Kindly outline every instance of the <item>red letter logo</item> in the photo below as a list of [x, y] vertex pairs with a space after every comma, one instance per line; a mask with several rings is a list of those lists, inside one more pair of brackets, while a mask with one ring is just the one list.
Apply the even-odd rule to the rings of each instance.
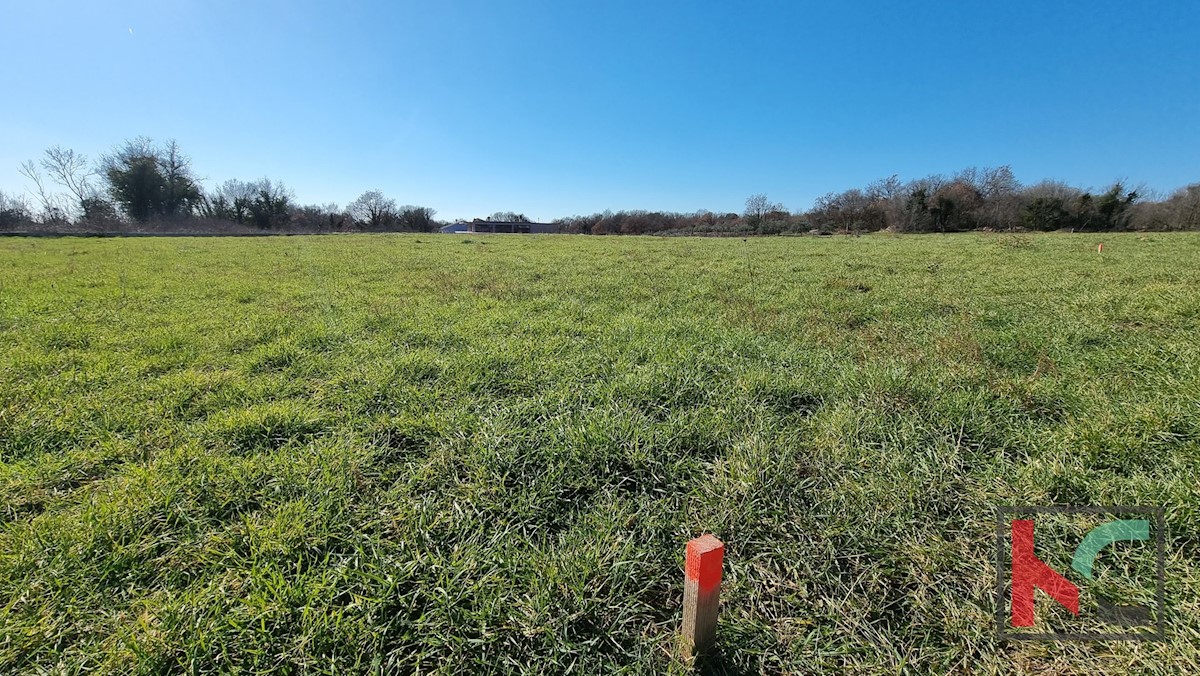
[[1028, 627], [1034, 625], [1034, 587], [1040, 588], [1075, 615], [1079, 614], [1079, 588], [1047, 565], [1034, 554], [1034, 522], [1030, 520], [1015, 520], [1011, 522], [1012, 546], [1012, 587], [1011, 622], [1013, 627]]

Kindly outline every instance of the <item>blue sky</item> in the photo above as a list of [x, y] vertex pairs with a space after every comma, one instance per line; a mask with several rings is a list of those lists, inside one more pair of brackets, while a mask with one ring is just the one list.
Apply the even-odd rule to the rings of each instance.
[[1009, 164], [1024, 183], [1054, 177], [1088, 188], [1124, 178], [1165, 192], [1200, 178], [1200, 3], [1034, 2], [614, 2], [335, 2], [188, 0], [77, 2], [11, 0], [4, 5], [0, 41], [5, 47], [0, 114], [0, 190], [24, 189], [17, 165], [57, 143], [93, 156], [134, 135], [177, 139], [210, 185], [228, 178], [283, 180], [302, 202], [348, 202], [364, 190], [378, 188], [399, 201], [435, 207], [440, 218], [469, 218], [509, 209], [540, 219], [619, 208], [740, 211], [748, 194], [763, 192], [794, 210], [808, 207], [815, 197], [897, 173], [905, 179], [971, 167]]

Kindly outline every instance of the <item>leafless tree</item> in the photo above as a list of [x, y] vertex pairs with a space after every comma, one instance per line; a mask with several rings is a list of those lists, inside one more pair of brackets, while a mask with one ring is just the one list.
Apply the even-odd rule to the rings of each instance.
[[755, 194], [746, 199], [744, 215], [749, 222], [756, 225], [762, 222], [767, 215], [773, 212], [780, 212], [785, 211], [785, 207], [781, 204], [771, 202], [766, 194]]
[[372, 228], [384, 227], [394, 222], [397, 216], [397, 208], [395, 200], [387, 197], [379, 190], [371, 190], [364, 193], [348, 205], [347, 210], [356, 220], [367, 225]]
[[1178, 229], [1189, 230], [1200, 230], [1200, 184], [1193, 184], [1179, 190], [1173, 194], [1168, 203], [1172, 208], [1174, 219]]
[[217, 186], [206, 195], [201, 211], [206, 217], [227, 220], [239, 223], [244, 223], [248, 221], [250, 212], [250, 204], [253, 200], [256, 192], [256, 185], [252, 182], [246, 182], [235, 179], [230, 179]]
[[292, 208], [290, 226], [301, 231], [310, 231], [323, 232], [344, 230], [349, 224], [352, 218], [335, 203], [329, 203], [322, 205], [306, 205]]
[[253, 197], [249, 204], [250, 216], [255, 225], [261, 228], [268, 228], [284, 226], [287, 221], [294, 195], [281, 181], [273, 181], [265, 177], [251, 184], [253, 188]]
[[510, 211], [498, 211], [487, 217], [486, 221], [501, 222], [527, 223], [532, 221], [524, 214]]
[[929, 206], [929, 211], [938, 230], [942, 232], [969, 229], [976, 226], [975, 215], [982, 205], [983, 200], [971, 176], [963, 177], [962, 173], [959, 177], [940, 187], [932, 196]]
[[402, 228], [417, 232], [431, 232], [434, 228], [433, 216], [437, 213], [433, 208], [406, 205], [399, 208], [397, 215], [397, 221]]
[[91, 216], [91, 208], [97, 197], [97, 191], [91, 180], [97, 175], [89, 166], [86, 156], [56, 145], [46, 150], [41, 165], [53, 181], [67, 190], [74, 199], [78, 207], [78, 211], [85, 219]]
[[809, 213], [809, 220], [820, 229], [826, 231], [831, 229], [843, 232], [848, 234], [881, 230], [887, 227], [884, 200], [877, 184], [874, 188], [869, 187], [867, 191], [855, 188], [841, 193], [830, 193], [818, 198], [813, 208]]
[[881, 220], [877, 223], [870, 223], [880, 229], [900, 229], [902, 225], [904, 206], [904, 186], [896, 174], [884, 179], [878, 180], [868, 185], [866, 191], [867, 198], [870, 203], [870, 210]]
[[23, 197], [16, 195], [8, 195], [0, 190], [0, 230], [9, 230], [30, 219], [30, 212], [28, 204]]
[[977, 186], [984, 203], [976, 212], [976, 222], [978, 226], [996, 230], [1013, 229], [1020, 223], [1022, 204], [1020, 194], [1021, 186], [1008, 165], [983, 170]]
[[42, 208], [40, 220], [44, 223], [52, 223], [57, 224], [66, 222], [68, 218], [68, 213], [61, 196], [50, 192], [47, 188], [45, 179], [33, 161], [29, 160], [23, 163], [20, 168], [19, 172], [33, 183], [33, 190], [28, 192], [38, 201]]
[[1015, 194], [1020, 189], [1020, 185], [1009, 166], [1005, 165], [1000, 167], [985, 169], [979, 183], [979, 189], [982, 195], [986, 199]]
[[191, 159], [182, 152], [177, 141], [170, 138], [158, 151], [160, 169], [165, 181], [163, 202], [168, 216], [180, 211], [190, 212], [199, 201], [200, 194], [191, 167]]

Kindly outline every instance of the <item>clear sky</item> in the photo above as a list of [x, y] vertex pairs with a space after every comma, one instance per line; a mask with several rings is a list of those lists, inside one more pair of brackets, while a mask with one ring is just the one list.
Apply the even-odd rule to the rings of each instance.
[[552, 1], [540, 2], [217, 0], [106, 1], [6, 0], [1, 19], [0, 190], [24, 189], [17, 165], [57, 143], [93, 156], [134, 135], [177, 139], [209, 185], [230, 178], [283, 180], [303, 203], [348, 202], [364, 190], [378, 188], [399, 201], [433, 207], [443, 219], [468, 218], [511, 209], [542, 220], [612, 208], [741, 211], [748, 194], [763, 192], [794, 210], [807, 208], [815, 197], [897, 173], [906, 179], [973, 166], [1011, 165], [1023, 183], [1050, 177], [1093, 188], [1121, 178], [1165, 191], [1200, 180], [1200, 2], [1018, 1], [994, 2], [846, 2]]

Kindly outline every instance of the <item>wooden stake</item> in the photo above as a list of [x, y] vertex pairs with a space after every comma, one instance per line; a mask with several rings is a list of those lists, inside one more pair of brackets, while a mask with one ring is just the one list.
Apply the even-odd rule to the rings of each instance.
[[686, 571], [683, 624], [683, 656], [686, 661], [710, 649], [715, 644], [723, 561], [723, 543], [711, 535], [705, 535], [688, 542], [686, 550]]

